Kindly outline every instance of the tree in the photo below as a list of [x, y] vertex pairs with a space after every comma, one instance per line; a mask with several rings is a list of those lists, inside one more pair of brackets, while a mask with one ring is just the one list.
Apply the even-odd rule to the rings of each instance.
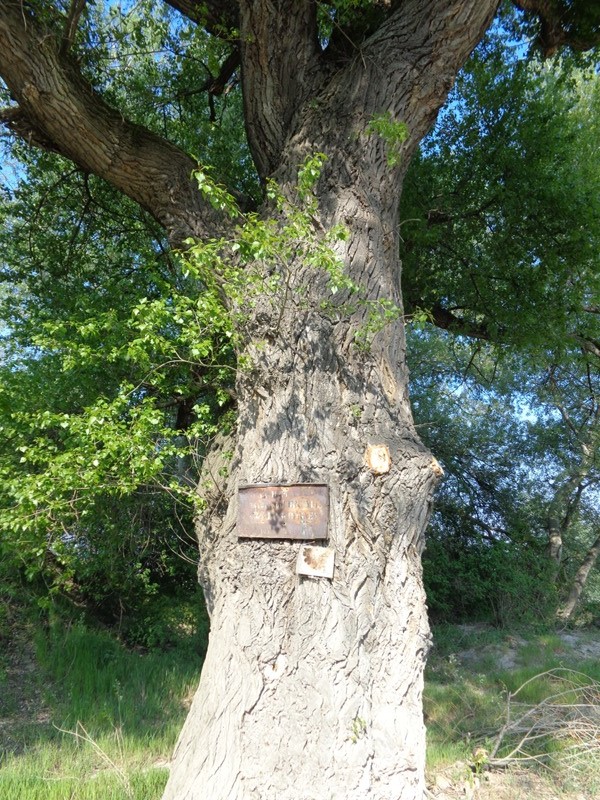
[[[85, 3], [5, 2], [0, 9], [0, 71], [12, 98], [1, 119], [17, 137], [70, 159], [83, 173], [99, 176], [139, 205], [162, 227], [174, 249], [199, 239], [189, 258], [197, 273], [196, 292], [217, 292], [237, 327], [236, 428], [207, 455], [199, 487], [207, 505], [198, 523], [200, 576], [211, 612], [211, 639], [200, 687], [176, 751], [165, 798], [287, 798], [306, 797], [415, 798], [422, 792], [424, 741], [420, 691], [428, 638], [419, 556], [439, 467], [416, 435], [408, 402], [400, 289], [398, 201], [407, 164], [438, 113], [459, 69], [494, 17], [497, 0], [318, 3], [307, 0], [280, 3], [171, 0], [169, 4], [230, 46], [221, 67], [204, 88], [216, 94], [239, 67], [246, 130], [253, 161], [265, 191], [258, 218], [246, 216], [253, 203], [236, 191], [237, 205], [201, 170], [182, 147], [128, 117], [127, 108], [111, 106], [109, 80], [93, 63], [94, 29], [85, 18]], [[329, 541], [338, 558], [334, 582], [298, 579], [293, 572], [298, 547], [288, 541], [245, 541], [235, 535], [239, 485], [263, 483], [327, 483], [330, 495]], [[548, 53], [562, 44], [585, 50], [598, 38], [597, 20], [571, 2], [520, 1], [532, 25], [540, 20], [539, 43]], [[370, 468], [364, 454], [370, 445], [386, 445], [392, 458], [390, 471]], [[231, 285], [244, 265], [255, 288], [244, 301]], [[251, 230], [280, 237], [280, 248], [247, 238]]]
[[[558, 608], [559, 620], [569, 620], [578, 604], [598, 555], [598, 451], [598, 363], [586, 353], [570, 353], [557, 364], [535, 368], [517, 352], [499, 353], [493, 345], [474, 347], [470, 340], [455, 341], [447, 332], [429, 331], [410, 342], [413, 411], [424, 441], [436, 452], [447, 476], [438, 495], [424, 560], [428, 601], [431, 613], [438, 619], [491, 618], [501, 624], [513, 624], [520, 619], [545, 617], [550, 621]], [[594, 613], [597, 592], [593, 586], [584, 613]]]
[[422, 437], [439, 459], [446, 475], [436, 495], [423, 561], [430, 618], [436, 622], [486, 620], [504, 626], [552, 614], [555, 606], [554, 588], [545, 554], [546, 537], [539, 511], [544, 507], [539, 486], [539, 469], [548, 456], [547, 442], [535, 454], [528, 422], [518, 417], [514, 386], [523, 391], [523, 373], [516, 368], [519, 358], [505, 354], [502, 361], [492, 345], [474, 347], [473, 341], [430, 328], [409, 336], [409, 363], [411, 367], [411, 395], [415, 420]]
[[[559, 437], [559, 446], [554, 445], [555, 473], [550, 485], [545, 524], [548, 539], [547, 548], [557, 578], [562, 578], [565, 598], [558, 611], [559, 620], [569, 621], [582, 595], [586, 582], [599, 554], [597, 501], [599, 420], [600, 412], [598, 405], [598, 366], [596, 357], [590, 358], [584, 351], [582, 364], [575, 361], [571, 367], [553, 365], [544, 377], [540, 393], [546, 405], [546, 418], [539, 421], [545, 427], [540, 438]], [[583, 543], [583, 553], [577, 551]]]
[[[516, 547], [524, 525], [528, 530], [527, 547], [545, 545], [552, 564], [538, 567], [553, 575], [560, 593], [570, 592], [574, 578], [573, 561], [586, 519], [594, 517], [587, 499], [594, 491], [596, 420], [594, 412], [598, 364], [598, 228], [600, 177], [595, 151], [600, 115], [597, 72], [567, 58], [548, 64], [533, 62], [502, 40], [499, 30], [489, 32], [460, 75], [450, 102], [408, 170], [401, 208], [404, 297], [407, 311], [430, 322], [451, 335], [435, 337], [422, 331], [413, 336], [412, 395], [425, 440], [449, 474], [437, 504], [435, 539], [470, 557], [481, 567], [506, 538]], [[538, 416], [539, 424], [517, 422], [513, 408]], [[442, 369], [448, 391], [458, 393], [453, 404], [433, 377]], [[487, 602], [502, 587], [484, 589]], [[435, 580], [443, 582], [445, 570], [438, 568]], [[561, 570], [562, 546], [569, 557]], [[594, 560], [585, 559], [587, 574]]]

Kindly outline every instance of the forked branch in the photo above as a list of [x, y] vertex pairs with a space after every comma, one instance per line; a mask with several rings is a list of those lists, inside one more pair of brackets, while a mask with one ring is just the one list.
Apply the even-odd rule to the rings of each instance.
[[72, 0], [65, 24], [62, 42], [61, 45], [61, 52], [64, 53], [68, 51], [72, 45], [79, 21], [87, 3], [87, 0]]

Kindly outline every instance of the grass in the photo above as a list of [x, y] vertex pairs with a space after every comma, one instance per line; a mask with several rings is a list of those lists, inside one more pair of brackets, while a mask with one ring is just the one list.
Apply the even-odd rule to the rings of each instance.
[[[10, 722], [0, 726], [0, 800], [159, 800], [167, 778], [166, 767], [198, 680], [206, 631], [178, 630], [168, 651], [126, 648], [112, 633], [80, 624], [20, 630], [8, 647], [0, 647], [0, 717]], [[428, 733], [427, 768], [431, 774], [461, 762], [466, 775], [476, 746], [490, 748], [506, 717], [506, 696], [530, 680], [518, 695], [518, 702], [536, 704], [557, 691], [562, 679], [556, 668], [574, 668], [579, 675], [568, 677], [577, 683], [600, 682], [600, 660], [579, 660], [576, 653], [552, 631], [511, 634], [486, 627], [446, 626], [433, 632], [435, 644], [427, 669], [424, 703]], [[559, 768], [552, 774], [556, 787], [577, 785], [595, 793], [600, 787], [600, 761], [589, 758], [585, 777]], [[515, 667], [507, 669], [499, 656], [516, 651]]]
[[[579, 702], [579, 687], [600, 683], [600, 662], [597, 657], [581, 660], [580, 656], [554, 632], [525, 631], [512, 634], [500, 631], [444, 626], [438, 639], [434, 630], [434, 649], [430, 657], [425, 682], [424, 704], [428, 733], [427, 768], [430, 774], [460, 762], [472, 763], [475, 749], [481, 747], [491, 750], [497, 735], [506, 720], [508, 694], [519, 691], [515, 700], [520, 704], [536, 706], [548, 698], [561, 693], [558, 702], [565, 705]], [[594, 754], [598, 747], [583, 752], [584, 760], [576, 764], [562, 758], [573, 741], [567, 737], [551, 737], [530, 743], [533, 750], [538, 746], [546, 769], [550, 769], [557, 796], [568, 789], [583, 790], [596, 797], [600, 784], [600, 758]], [[502, 657], [510, 651], [514, 656], [514, 666], [509, 669], [503, 666]], [[509, 753], [516, 742], [507, 737], [498, 756]], [[469, 658], [465, 660], [465, 651], [469, 651]]]
[[468, 761], [476, 744], [485, 743], [497, 726], [501, 719], [504, 706], [501, 689], [487, 673], [465, 669], [452, 655], [444, 659], [436, 658], [430, 662], [426, 677], [424, 700], [424, 710], [427, 727], [427, 768], [431, 771], [447, 766], [458, 760]]
[[[167, 741], [171, 742], [185, 712], [185, 700], [196, 685], [200, 666], [199, 659], [188, 649], [146, 653], [129, 651], [108, 633], [90, 630], [80, 624], [66, 631], [55, 631], [49, 636], [38, 636], [37, 656], [40, 666], [52, 678], [52, 686], [46, 694], [48, 701], [53, 706], [55, 724], [62, 729], [72, 729], [79, 721], [94, 739], [112, 735], [115, 730], [121, 730], [131, 748], [140, 743], [145, 751], [149, 745], [162, 751]], [[148, 731], [153, 733], [148, 741]]]
[[166, 767], [199, 677], [203, 648], [197, 637], [189, 632], [180, 635], [175, 646], [166, 652], [128, 649], [107, 631], [93, 630], [81, 623], [64, 628], [57, 624], [48, 633], [39, 628], [33, 635], [35, 646], [17, 684], [10, 674], [10, 660], [5, 656], [0, 663], [0, 685], [4, 690], [0, 716], [9, 719], [9, 725], [0, 726], [0, 800], [152, 800], [160, 798], [168, 775]]
[[113, 773], [108, 771], [104, 773], [98, 770], [86, 771], [83, 764], [77, 763], [69, 770], [69, 765], [62, 752], [58, 754], [61, 774], [55, 775], [51, 768], [40, 775], [33, 771], [33, 764], [23, 764], [19, 770], [9, 770], [0, 778], [0, 799], [5, 800], [150, 800], [161, 796], [168, 776], [167, 769], [142, 772], [128, 771], [126, 783]]

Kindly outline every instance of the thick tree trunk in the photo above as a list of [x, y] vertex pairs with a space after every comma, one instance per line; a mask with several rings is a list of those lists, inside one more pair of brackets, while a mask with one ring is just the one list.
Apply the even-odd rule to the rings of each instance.
[[[350, 230], [338, 253], [366, 303], [351, 313], [342, 305], [332, 312], [321, 309], [328, 288], [325, 274], [297, 260], [283, 268], [282, 294], [251, 306], [247, 352], [252, 367], [238, 376], [238, 429], [230, 445], [207, 461], [200, 490], [213, 487], [215, 501], [198, 525], [201, 577], [211, 612], [211, 639], [200, 687], [177, 747], [164, 800], [400, 800], [414, 800], [422, 795], [425, 745], [421, 705], [423, 671], [429, 637], [419, 562], [432, 491], [441, 470], [417, 438], [409, 409], [401, 318], [389, 324], [366, 350], [356, 347], [355, 334], [379, 300], [400, 306], [397, 213], [403, 169], [446, 98], [456, 73], [493, 18], [498, 0], [415, 0], [374, 4], [373, 15], [360, 8], [348, 30], [336, 18], [329, 48], [321, 49], [313, 0], [169, 1], [185, 13], [199, 12], [217, 29], [221, 18], [238, 20], [244, 112], [250, 147], [261, 178], [275, 177], [290, 198], [297, 168], [307, 155], [325, 151], [329, 159], [320, 183], [316, 230], [341, 223]], [[0, 71], [18, 104], [0, 112], [0, 121], [37, 144], [54, 149], [107, 180], [150, 211], [178, 245], [186, 236], [222, 236], [232, 222], [205, 202], [190, 178], [191, 161], [175, 147], [127, 122], [90, 90], [54, 35], [48, 35], [29, 8], [12, 0], [0, 5]], [[237, 525], [239, 486], [262, 483], [325, 483], [329, 488], [329, 545], [337, 555], [334, 579], [296, 576], [297, 541], [239, 539]], [[365, 456], [374, 445], [389, 449], [390, 469], [375, 469]], [[398, 134], [407, 129], [410, 137], [403, 144]]]
[[[328, 159], [318, 186], [317, 230], [344, 224], [350, 237], [339, 245], [339, 257], [367, 303], [351, 313], [341, 304], [335, 312], [321, 310], [327, 296], [326, 277], [299, 261], [288, 265], [282, 283], [289, 290], [253, 309], [247, 354], [253, 367], [238, 378], [238, 425], [225, 478], [216, 493], [223, 501], [199, 522], [200, 576], [211, 612], [211, 636], [201, 684], [177, 746], [163, 800], [415, 800], [423, 795], [425, 743], [421, 696], [429, 637], [420, 559], [433, 490], [441, 471], [415, 433], [409, 406], [403, 323], [399, 317], [376, 336], [368, 351], [357, 347], [355, 335], [365, 323], [369, 305], [382, 301], [401, 306], [397, 211], [404, 168], [444, 99], [458, 68], [491, 19], [496, 0], [476, 4], [406, 2], [338, 71], [320, 73], [314, 37], [299, 38], [298, 28], [309, 28], [310, 2], [288, 5], [295, 17], [268, 36], [269, 3], [241, 3], [242, 72], [249, 141], [256, 162], [291, 198], [298, 164], [308, 155], [324, 151]], [[292, 541], [239, 539], [237, 525], [239, 486], [262, 484], [325, 483], [329, 488], [329, 546], [336, 552], [334, 579], [298, 577], [295, 567], [300, 544]], [[369, 120], [382, 116], [390, 123], [405, 123], [411, 135], [402, 147], [369, 130]], [[366, 455], [370, 446], [387, 446], [392, 461], [388, 472], [371, 469]], [[301, 93], [291, 92], [285, 77], [298, 62], [305, 77]], [[220, 473], [215, 461], [209, 462], [201, 486]], [[296, 44], [286, 41], [289, 28]]]
[[[210, 644], [200, 686], [176, 750], [165, 800], [300, 800], [334, 798], [350, 800], [418, 798], [423, 791], [424, 730], [421, 703], [424, 664], [429, 640], [420, 562], [431, 496], [440, 469], [417, 438], [411, 419], [404, 362], [404, 333], [399, 319], [376, 336], [368, 352], [356, 346], [354, 335], [364, 322], [365, 309], [349, 314], [341, 304], [335, 313], [320, 310], [327, 293], [325, 276], [298, 263], [289, 266], [287, 293], [255, 308], [250, 326], [254, 336], [247, 349], [253, 366], [238, 379], [239, 417], [235, 440], [220, 447], [232, 455], [223, 479], [217, 453], [207, 461], [201, 485], [218, 484], [211, 511], [199, 522], [200, 574], [211, 612]], [[295, 570], [299, 541], [238, 539], [238, 487], [263, 483], [325, 483], [330, 491], [329, 545], [336, 553], [334, 580], [298, 576]], [[355, 193], [338, 189], [337, 197], [322, 197], [322, 205], [336, 210], [326, 224], [344, 220], [352, 232], [343, 254], [350, 275], [360, 275], [366, 297], [399, 302], [397, 283], [399, 271], [393, 209], [375, 205], [379, 192], [372, 186], [370, 208], [356, 202]], [[367, 448], [385, 444], [391, 456], [390, 472], [378, 474], [366, 463]]]
[[583, 481], [589, 472], [590, 466], [588, 453], [584, 453], [584, 457], [579, 465], [573, 465], [573, 472], [565, 483], [558, 487], [549, 505], [547, 516], [547, 528], [548, 534], [547, 553], [554, 569], [554, 579], [557, 580], [562, 560], [564, 536], [568, 532], [574, 515], [579, 505], [583, 488]]

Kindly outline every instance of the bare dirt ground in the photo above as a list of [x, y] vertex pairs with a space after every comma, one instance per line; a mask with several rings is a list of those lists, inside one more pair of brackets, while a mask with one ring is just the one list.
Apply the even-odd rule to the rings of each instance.
[[[511, 670], [518, 666], [521, 648], [527, 645], [527, 641], [521, 637], [513, 634], [506, 637], [502, 644], [491, 644], [480, 647], [474, 647], [461, 651], [456, 654], [459, 661], [464, 664], [481, 662], [487, 657], [492, 656], [498, 669]], [[555, 654], [582, 660], [591, 658], [600, 659], [600, 632], [585, 630], [581, 631], [565, 630], [556, 632], [555, 636], [562, 642]], [[456, 626], [464, 630], [466, 634], [476, 634], [478, 630], [483, 631], [489, 626], [480, 624]]]
[[436, 776], [434, 782], [428, 786], [426, 797], [432, 800], [456, 800], [460, 798], [467, 800], [597, 800], [597, 796], [579, 791], [569, 791], [557, 786], [555, 781], [532, 770], [509, 770], [484, 773], [481, 777], [474, 776], [467, 765], [459, 762]]

